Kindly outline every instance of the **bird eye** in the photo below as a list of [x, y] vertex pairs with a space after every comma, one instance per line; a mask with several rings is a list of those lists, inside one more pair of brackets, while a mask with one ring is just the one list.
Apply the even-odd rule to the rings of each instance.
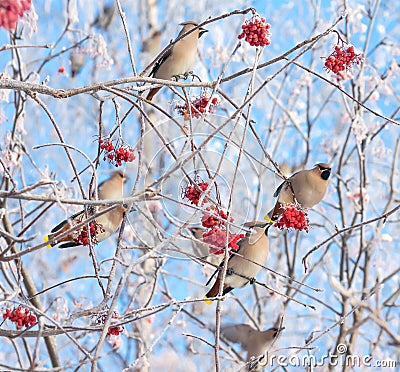
[[277, 337], [280, 332], [280, 329], [274, 328], [274, 332], [275, 331], [273, 335], [273, 338]]

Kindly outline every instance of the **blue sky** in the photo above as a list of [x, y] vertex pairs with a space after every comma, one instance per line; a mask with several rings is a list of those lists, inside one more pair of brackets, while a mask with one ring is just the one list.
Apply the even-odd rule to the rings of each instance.
[[[271, 251], [268, 266], [284, 273], [288, 271], [287, 263], [296, 253], [294, 276], [300, 281], [304, 274], [300, 259], [307, 251], [340, 228], [359, 222], [358, 204], [351, 197], [360, 187], [359, 145], [351, 125], [357, 107], [332, 85], [294, 66], [290, 66], [270, 82], [253, 102], [250, 116], [257, 134], [274, 160], [288, 168], [288, 174], [321, 161], [333, 163], [333, 174], [326, 197], [309, 215], [313, 225], [309, 234], [281, 233], [275, 229], [271, 234]], [[62, 53], [36, 72], [50, 50], [42, 48], [19, 49], [25, 76], [34, 83], [44, 83], [55, 88], [69, 89], [132, 75], [124, 34], [119, 18], [115, 17], [107, 32], [89, 26], [98, 12], [98, 3], [77, 1], [79, 21], [74, 22], [51, 53], [56, 54], [89, 36], [82, 46], [86, 55], [86, 64], [73, 80], [70, 76], [70, 52]], [[389, 0], [381, 5], [373, 26], [362, 77], [354, 67], [354, 79], [341, 83], [343, 89], [353, 95], [361, 91], [366, 106], [389, 117], [399, 106], [398, 92], [399, 78], [393, 66], [399, 63], [398, 4]], [[318, 294], [307, 291], [340, 311], [342, 299], [329, 281], [330, 276], [337, 279], [343, 248], [349, 251], [348, 265], [353, 265], [361, 247], [371, 250], [370, 274], [367, 287], [371, 287], [376, 277], [394, 272], [398, 266], [399, 231], [397, 217], [381, 225], [372, 224], [365, 227], [363, 243], [357, 230], [345, 243], [342, 235], [311, 256], [309, 262], [314, 268], [305, 283], [326, 290]], [[77, 184], [70, 182], [73, 172], [64, 152], [58, 146], [33, 150], [33, 146], [59, 142], [48, 116], [29, 98], [25, 106], [25, 113], [16, 126], [16, 134], [30, 153], [12, 167], [19, 187], [33, 184], [51, 172], [63, 197], [81, 198]], [[337, 2], [320, 1], [317, 16], [309, 1], [255, 1], [250, 4], [271, 23], [272, 44], [263, 51], [260, 63], [268, 61], [330, 26], [340, 13]], [[364, 111], [361, 116], [369, 136], [366, 144], [366, 189], [369, 199], [364, 212], [364, 220], [381, 214], [395, 205], [392, 193], [398, 198], [398, 165], [395, 161], [398, 126], [388, 123], [376, 136], [371, 135], [385, 123], [383, 119]], [[231, 213], [238, 224], [255, 217], [260, 218], [274, 205], [272, 195], [281, 180], [276, 176], [251, 131], [247, 128], [243, 156], [239, 165]], [[39, 95], [61, 129], [65, 141], [83, 151], [92, 159], [96, 156], [100, 102], [87, 93], [63, 100]], [[181, 188], [185, 179], [180, 170], [163, 182], [162, 192], [176, 201], [161, 200], [130, 214], [128, 228], [137, 239], [125, 242], [133, 247], [147, 243], [152, 247], [160, 243], [147, 228], [145, 214], [161, 226], [166, 239], [171, 238], [190, 215], [190, 209], [179, 204]], [[72, 277], [93, 274], [93, 264], [85, 249], [40, 250], [23, 258], [39, 290]], [[208, 25], [209, 32], [200, 42], [201, 57], [193, 70], [205, 81], [215, 80], [235, 46], [241, 23], [249, 17], [238, 15]], [[176, 299], [201, 297], [206, 290], [199, 285], [207, 280], [200, 265], [159, 250], [165, 260], [151, 305], [167, 301], [161, 292], [167, 288]], [[176, 1], [159, 3], [158, 26], [165, 29], [159, 47], [164, 46], [178, 34], [177, 23], [187, 19], [201, 20], [247, 6], [244, 1], [188, 1], [184, 8]], [[227, 139], [231, 133], [237, 143], [242, 137], [246, 122], [233, 120], [201, 151], [210, 169], [215, 172], [226, 144], [227, 150], [218, 173], [222, 204], [227, 207], [238, 156], [238, 147]], [[287, 329], [281, 339], [281, 346], [302, 345], [311, 331], [325, 330], [337, 320], [337, 314], [303, 295], [296, 295], [298, 299], [317, 306], [317, 313], [292, 302], [285, 310]], [[183, 314], [155, 347], [152, 353], [154, 364], [162, 353], [176, 351], [198, 363], [204, 362], [204, 371], [213, 364], [211, 349], [198, 342], [199, 356], [189, 353], [183, 332], [200, 335], [213, 343], [213, 335]], [[28, 26], [18, 44], [46, 45], [59, 39], [66, 23], [66, 2], [34, 2], [38, 16], [37, 31], [30, 36]], [[42, 298], [50, 313], [58, 311], [53, 302], [56, 297], [63, 298], [70, 311], [74, 312], [80, 304], [87, 306], [101, 302], [102, 294], [95, 279], [81, 279], [46, 293]], [[124, 169], [132, 177], [126, 190], [128, 196], [139, 171], [141, 188], [148, 169], [154, 166], [154, 179], [176, 163], [153, 132], [147, 131], [149, 147], [143, 153], [143, 166], [139, 169], [139, 159]], [[265, 329], [283, 310], [283, 300], [278, 296], [271, 296], [261, 287], [257, 288], [260, 311], [252, 286], [233, 292]], [[148, 31], [144, 11], [137, 2], [126, 1], [121, 3], [126, 11], [136, 66], [139, 72], [153, 57], [141, 52], [142, 42]], [[364, 47], [369, 21], [360, 7], [367, 7], [367, 2], [349, 1], [348, 32], [352, 43], [360, 52]], [[336, 42], [336, 34], [330, 34], [299, 59], [300, 63], [335, 83], [333, 75], [324, 71], [322, 57], [329, 56]], [[42, 237], [55, 224], [75, 210], [72, 206], [54, 205], [26, 234], [36, 237], [20, 249], [41, 243]], [[213, 129], [211, 125], [220, 125], [235, 109], [224, 99], [215, 115], [192, 123], [194, 143], [200, 144]], [[183, 131], [164, 115], [156, 112], [156, 123], [163, 137], [171, 143], [176, 154], [187, 153]], [[381, 349], [373, 349], [370, 342], [379, 330], [375, 323], [367, 322], [356, 348], [359, 353], [374, 350], [377, 357], [393, 352], [384, 339]], [[134, 110], [121, 127], [123, 139], [139, 150], [141, 125], [139, 114]], [[8, 135], [14, 126], [14, 95], [10, 92], [7, 100], [0, 103], [7, 120], [0, 122], [1, 150], [6, 149]], [[253, 65], [255, 50], [244, 44], [229, 63], [226, 76]], [[248, 74], [221, 85], [224, 92], [238, 104], [243, 102], [250, 79]], [[122, 314], [140, 305], [129, 303], [135, 295], [136, 286], [143, 278], [141, 268], [128, 279], [132, 287], [119, 298], [118, 309]], [[223, 323], [250, 322], [235, 300], [228, 298], [223, 304]], [[105, 133], [109, 133], [117, 122], [114, 101], [105, 100], [102, 121]], [[173, 116], [176, 97], [165, 87], [157, 96], [156, 103]], [[96, 246], [98, 263], [113, 257], [117, 236]], [[215, 305], [199, 310], [187, 305], [187, 309], [212, 328], [215, 323]], [[150, 333], [156, 338], [172, 315], [169, 309], [154, 316]], [[284, 60], [258, 71], [255, 80], [256, 88], [285, 64]], [[122, 335], [124, 342], [120, 352], [129, 364], [135, 360], [135, 341]], [[322, 353], [335, 346], [337, 334], [336, 330], [314, 343]], [[0, 70], [12, 75], [10, 51], [1, 51]], [[396, 276], [382, 287], [381, 297], [389, 296], [399, 284]], [[124, 252], [123, 261], [130, 263], [142, 255], [141, 249], [129, 249]], [[99, 361], [104, 369], [117, 365], [122, 369], [122, 363], [111, 355]], [[191, 174], [200, 167], [202, 177], [207, 177], [197, 156], [195, 165], [189, 161], [184, 170]], [[99, 168], [99, 182], [107, 178], [112, 166], [102, 161]], [[285, 289], [282, 282], [276, 282], [268, 273], [262, 272], [257, 279]], [[358, 292], [363, 285], [363, 271], [359, 268], [351, 289]], [[183, 250], [191, 250], [190, 240], [177, 237], [172, 242]], [[18, 220], [19, 204], [10, 199], [9, 207], [12, 220]], [[63, 360], [76, 359], [76, 350], [68, 345], [62, 353]], [[103, 39], [113, 64], [104, 68], [104, 49], [100, 48]], [[117, 97], [120, 119], [131, 105]], [[83, 156], [72, 152], [79, 170], [88, 165]], [[95, 344], [98, 337], [96, 333], [82, 339], [86, 346]], [[0, 46], [9, 43], [9, 34], [0, 29]], [[36, 209], [38, 203], [23, 202], [24, 213]], [[37, 194], [49, 194], [55, 190], [47, 186], [36, 190]], [[102, 273], [108, 273], [111, 262], [106, 260], [101, 267]], [[91, 175], [87, 171], [82, 177], [82, 183], [87, 186]], [[119, 279], [125, 268], [122, 264], [116, 273]], [[398, 321], [392, 320], [391, 327], [398, 330]], [[343, 22], [336, 28], [343, 32], [346, 26]], [[302, 133], [308, 137], [309, 153]], [[190, 93], [195, 96], [201, 92], [193, 88]], [[130, 323], [126, 330], [132, 334], [134, 329]], [[393, 314], [385, 313], [390, 319], [397, 314], [393, 308]], [[374, 49], [383, 39], [386, 44]], [[338, 167], [342, 154], [345, 161]], [[17, 222], [16, 231], [22, 228]]]

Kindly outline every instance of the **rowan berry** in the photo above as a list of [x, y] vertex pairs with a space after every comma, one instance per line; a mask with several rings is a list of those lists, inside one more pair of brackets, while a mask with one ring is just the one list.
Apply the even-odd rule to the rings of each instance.
[[274, 226], [282, 230], [284, 228], [288, 229], [292, 228], [300, 231], [303, 230], [309, 232], [309, 221], [306, 211], [299, 206], [294, 204], [288, 204], [285, 208], [284, 212], [282, 214], [279, 218], [275, 223]]
[[250, 21], [246, 20], [242, 26], [242, 33], [238, 35], [239, 40], [240, 39], [244, 38], [246, 42], [247, 42], [252, 46], [265, 46], [270, 44], [270, 24], [266, 23], [265, 18], [261, 18], [259, 15], [255, 14]]

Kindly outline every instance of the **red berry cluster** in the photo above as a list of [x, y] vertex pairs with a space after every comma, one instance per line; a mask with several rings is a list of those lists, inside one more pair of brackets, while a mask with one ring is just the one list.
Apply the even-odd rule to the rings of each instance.
[[[228, 248], [236, 250], [239, 248], [237, 242], [245, 236], [242, 234], [233, 234], [226, 230], [226, 221], [228, 221], [228, 217], [227, 213], [222, 209], [218, 207], [214, 206], [208, 206], [203, 214], [201, 221], [203, 227], [207, 229], [203, 234], [203, 240], [205, 243], [210, 245], [210, 253], [218, 255], [223, 254], [225, 249], [226, 241], [226, 234], [228, 234]], [[234, 220], [231, 216], [228, 222], [233, 222]]]
[[[105, 230], [102, 225], [98, 223], [94, 220], [94, 221], [89, 222], [89, 228], [91, 243], [94, 244], [98, 244], [97, 235], [101, 233], [105, 232]], [[88, 246], [89, 244], [89, 237], [88, 230], [86, 225], [84, 225], [81, 229], [76, 237], [75, 237], [74, 241], [84, 246]], [[83, 221], [78, 221], [79, 223]]]
[[[211, 113], [215, 113], [216, 109], [220, 102], [219, 97], [215, 96], [208, 97], [207, 95], [203, 94], [203, 95], [195, 97], [191, 100], [190, 107], [189, 111], [189, 105], [186, 101], [184, 104], [176, 104], [175, 108], [179, 115], [183, 116], [185, 120], [189, 120], [191, 117], [198, 118], [205, 112]], [[208, 112], [206, 110], [208, 104]]]
[[12, 310], [7, 308], [4, 313], [3, 315], [3, 319], [5, 320], [9, 319], [13, 322], [17, 324], [17, 328], [19, 329], [25, 326], [26, 328], [34, 326], [37, 322], [37, 317], [27, 308], [20, 306], [18, 306]]
[[[226, 224], [225, 223], [225, 222], [220, 219], [227, 220], [227, 217], [228, 219], [227, 213], [223, 210], [215, 206], [211, 206], [206, 208], [207, 213], [203, 213], [203, 215], [201, 221], [203, 227], [212, 229], [214, 228], [218, 228]], [[230, 218], [230, 222], [233, 222], [233, 218]]]
[[271, 34], [270, 31], [270, 24], [266, 23], [265, 18], [262, 18], [258, 15], [254, 15], [250, 21], [246, 21], [242, 26], [242, 33], [237, 37], [240, 39], [244, 38], [251, 46], [265, 46], [270, 44], [270, 40], [269, 38]]
[[31, 8], [31, 0], [0, 0], [0, 27], [4, 27], [6, 29], [11, 31], [15, 29], [18, 19], [18, 17], [22, 17], [24, 12]]
[[[210, 245], [210, 253], [219, 255], [224, 253], [226, 242], [226, 234], [228, 234], [228, 248], [237, 250], [238, 246], [237, 242], [245, 236], [242, 234], [233, 234], [228, 231], [226, 227], [228, 219], [227, 213], [220, 207], [214, 205], [206, 207], [202, 213], [201, 224], [206, 230], [203, 234], [203, 242]], [[183, 191], [182, 196], [190, 200], [192, 204], [198, 205], [202, 192], [193, 186], [189, 184]], [[204, 192], [208, 187], [210, 183], [201, 181], [201, 183], [198, 178], [195, 180], [198, 187]], [[202, 205], [209, 203], [208, 199], [204, 197]], [[233, 222], [233, 218], [229, 217], [229, 222]]]
[[342, 72], [349, 69], [353, 64], [359, 64], [362, 60], [361, 54], [356, 54], [353, 46], [346, 47], [344, 46], [341, 47], [337, 45], [334, 49], [330, 56], [326, 58], [325, 63], [325, 67], [328, 71], [332, 71], [334, 73], [338, 75]]
[[[123, 332], [125, 328], [122, 326], [113, 326], [108, 328], [107, 335], [111, 335], [118, 336]], [[99, 314], [95, 315], [95, 321], [94, 319], [95, 324], [99, 325], [103, 325], [105, 322], [107, 318], [107, 314]], [[120, 317], [119, 316], [118, 312], [114, 311], [112, 315], [112, 319], [117, 319]]]
[[284, 211], [278, 220], [275, 224], [276, 227], [280, 229], [288, 228], [293, 228], [300, 231], [303, 230], [307, 232], [309, 231], [309, 220], [307, 217], [307, 213], [299, 206], [294, 204], [290, 204], [286, 206]]
[[109, 162], [117, 167], [122, 165], [123, 162], [132, 162], [135, 160], [134, 149], [124, 143], [118, 144], [118, 140], [115, 146], [112, 140], [107, 138], [103, 139], [99, 138], [100, 149], [105, 151], [105, 156], [104, 154], [103, 161], [108, 160]]
[[[210, 253], [217, 255], [224, 254], [224, 249], [226, 242], [226, 238], [227, 230], [218, 228], [213, 228], [203, 233], [203, 242], [210, 245]], [[238, 250], [238, 246], [237, 242], [243, 238], [245, 234], [230, 234], [229, 232], [228, 239], [228, 247], [234, 250]]]
[[[208, 188], [209, 184], [208, 182], [199, 182], [201, 183], [197, 183], [197, 185], [200, 190], [198, 190], [195, 186], [189, 185], [185, 186], [187, 187], [183, 189], [182, 198], [187, 198], [191, 203], [195, 205], [199, 205], [199, 200], [202, 194], [201, 189], [203, 192]], [[204, 198], [201, 204], [202, 206], [206, 202], [206, 198]]]

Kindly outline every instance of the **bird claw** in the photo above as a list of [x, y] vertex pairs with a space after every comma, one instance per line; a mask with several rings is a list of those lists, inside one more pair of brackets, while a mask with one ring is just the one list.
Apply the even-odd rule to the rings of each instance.
[[254, 277], [252, 279], [251, 277], [249, 281], [250, 283], [252, 286], [256, 281], [256, 280]]
[[186, 73], [184, 74], [179, 74], [173, 75], [171, 79], [175, 81], [179, 81], [181, 79], [185, 79], [187, 78]]
[[173, 75], [171, 78], [173, 80], [177, 81], [181, 79], [186, 80], [188, 77], [193, 75], [193, 71], [188, 71], [190, 72], [186, 72], [182, 74]]

